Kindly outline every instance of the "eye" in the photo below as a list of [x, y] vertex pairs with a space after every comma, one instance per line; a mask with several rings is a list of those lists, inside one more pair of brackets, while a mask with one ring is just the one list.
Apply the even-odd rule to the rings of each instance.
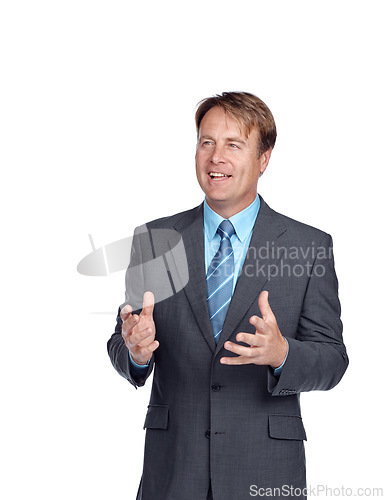
[[230, 148], [239, 149], [238, 145], [234, 144], [235, 143], [231, 143], [229, 144]]
[[207, 140], [202, 143], [203, 146], [208, 146], [212, 145], [212, 142]]

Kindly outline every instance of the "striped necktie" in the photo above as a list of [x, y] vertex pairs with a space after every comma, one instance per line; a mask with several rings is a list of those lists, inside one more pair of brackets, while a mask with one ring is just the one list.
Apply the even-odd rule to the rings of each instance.
[[217, 343], [221, 332], [229, 305], [232, 297], [234, 273], [234, 259], [233, 250], [230, 239], [235, 232], [233, 225], [229, 220], [223, 220], [219, 226], [217, 232], [221, 238], [220, 246], [209, 267], [206, 278], [207, 282], [207, 297], [209, 313], [214, 335], [215, 341]]

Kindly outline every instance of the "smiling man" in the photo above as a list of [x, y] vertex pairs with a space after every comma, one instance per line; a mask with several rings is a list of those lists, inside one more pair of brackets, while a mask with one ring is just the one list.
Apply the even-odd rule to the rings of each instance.
[[[144, 500], [242, 500], [266, 491], [285, 498], [305, 498], [305, 458], [303, 442], [306, 438], [300, 410], [299, 394], [306, 391], [331, 389], [340, 381], [349, 363], [343, 342], [337, 280], [334, 268], [331, 237], [326, 233], [277, 213], [270, 208], [258, 193], [258, 180], [266, 169], [277, 137], [273, 115], [263, 101], [249, 93], [229, 92], [206, 99], [199, 104], [196, 114], [197, 135], [196, 166], [197, 179], [205, 195], [204, 203], [194, 209], [151, 222], [136, 230], [126, 282], [126, 301], [119, 309], [115, 331], [108, 343], [108, 351], [115, 369], [136, 387], [143, 385], [154, 367], [152, 391], [145, 422], [146, 440], [143, 473], [137, 497]], [[180, 264], [168, 254], [175, 241], [174, 232], [184, 244], [189, 281], [182, 289], [175, 287], [173, 276], [184, 274]], [[164, 300], [155, 302], [157, 281], [168, 281], [170, 292]], [[168, 263], [161, 279], [149, 263], [161, 258]], [[131, 279], [130, 268], [140, 270], [140, 282]], [[143, 297], [143, 308], [133, 310], [132, 304], [138, 304], [138, 297]]]
[[202, 118], [198, 117], [198, 141], [196, 157], [196, 169], [198, 182], [205, 194], [208, 205], [223, 217], [228, 219], [248, 207], [256, 199], [258, 178], [264, 172], [267, 167], [272, 150], [272, 146], [260, 152], [260, 131], [254, 126], [248, 131], [222, 107], [213, 106]]

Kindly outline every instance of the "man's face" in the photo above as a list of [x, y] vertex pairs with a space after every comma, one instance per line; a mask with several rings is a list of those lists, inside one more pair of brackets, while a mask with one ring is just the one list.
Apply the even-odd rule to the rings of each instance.
[[196, 170], [198, 182], [205, 194], [208, 205], [223, 217], [228, 218], [244, 209], [254, 201], [257, 193], [257, 184], [259, 176], [267, 167], [271, 151], [269, 150], [258, 158], [259, 132], [254, 127], [247, 138], [236, 120], [226, 113], [222, 108], [215, 106], [208, 111], [201, 122], [199, 131], [196, 155]]

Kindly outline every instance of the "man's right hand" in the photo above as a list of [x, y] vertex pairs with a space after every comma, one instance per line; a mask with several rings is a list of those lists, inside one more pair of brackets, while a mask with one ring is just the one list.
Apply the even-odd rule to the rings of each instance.
[[135, 363], [145, 365], [152, 356], [152, 353], [159, 347], [159, 342], [155, 338], [155, 324], [153, 319], [154, 299], [154, 294], [148, 291], [144, 293], [143, 302], [143, 307], [140, 316], [136, 314], [132, 315], [132, 307], [128, 304], [121, 310], [120, 315], [123, 322], [122, 327], [122, 333], [125, 343], [131, 354], [132, 359]]

